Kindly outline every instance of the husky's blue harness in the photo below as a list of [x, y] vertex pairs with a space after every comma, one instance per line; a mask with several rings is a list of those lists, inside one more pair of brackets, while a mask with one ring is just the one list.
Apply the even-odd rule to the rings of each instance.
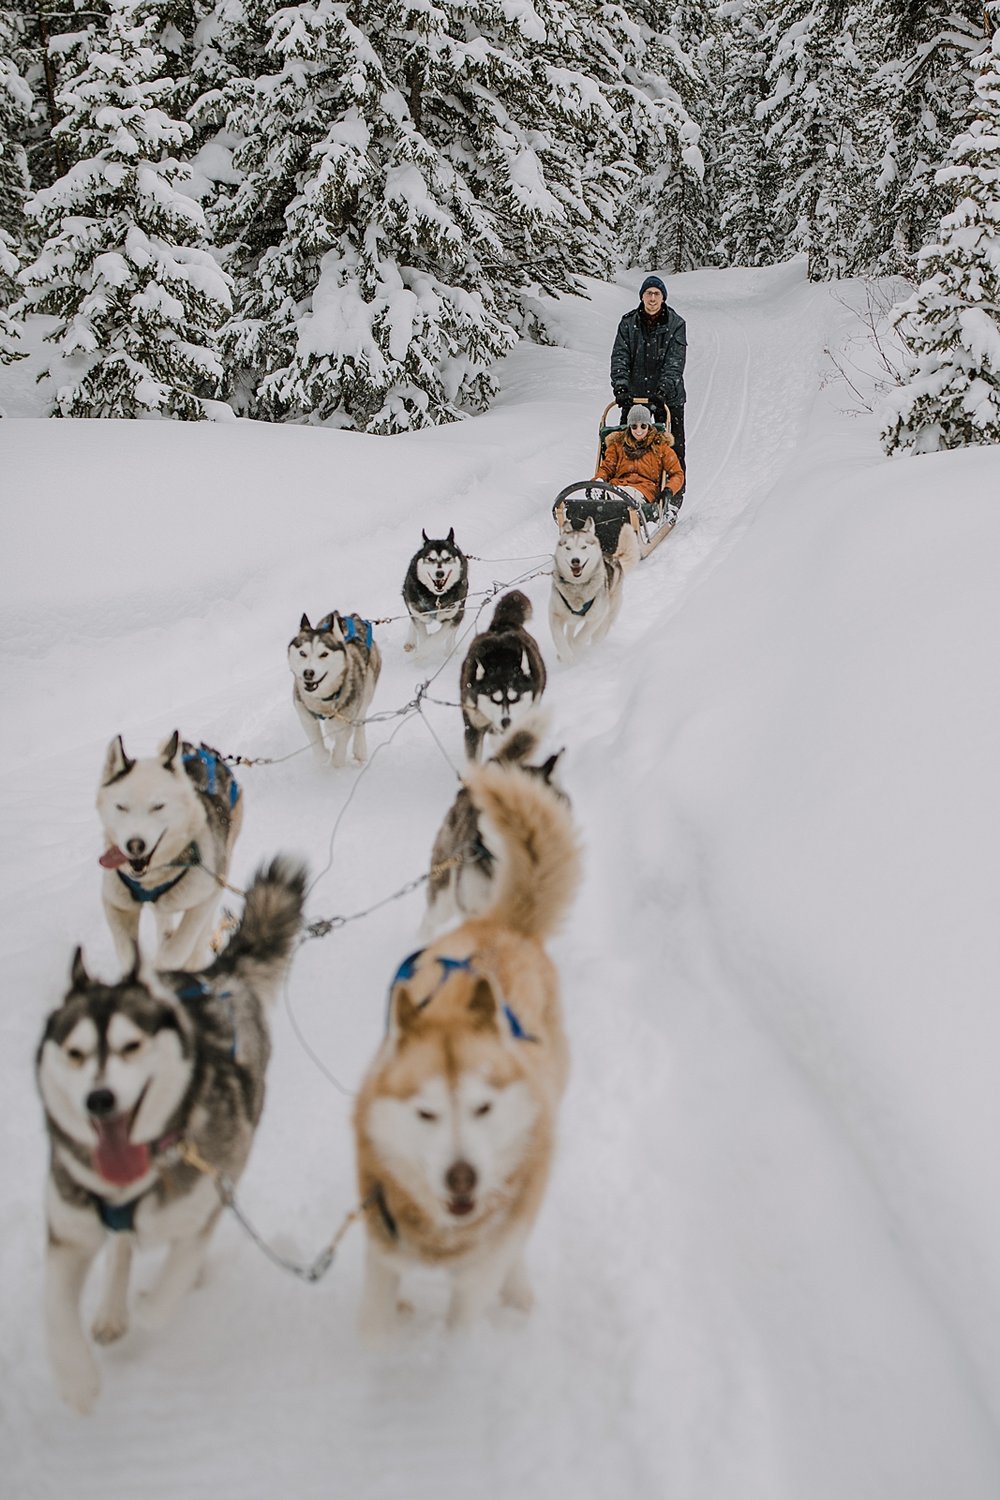
[[359, 634], [354, 618], [349, 616], [345, 621], [346, 631], [345, 638], [347, 642], [359, 641], [367, 652], [370, 652], [373, 644], [373, 626], [371, 621], [367, 620], [360, 621], [364, 628], [363, 639]]
[[[191, 868], [201, 864], [201, 854], [196, 842], [191, 842], [174, 863], [184, 865], [175, 877], [152, 889], [148, 889], [135, 879], [117, 869], [116, 874], [135, 900], [141, 903], [154, 903], [179, 884]], [[185, 765], [198, 761], [203, 765], [206, 775], [206, 786], [202, 794], [211, 797], [217, 796], [219, 757], [204, 745], [183, 755], [183, 761]], [[230, 773], [228, 796], [229, 810], [233, 811], [242, 791], [234, 776]]]
[[177, 862], [184, 866], [177, 875], [168, 881], [152, 889], [147, 889], [133, 878], [123, 873], [120, 869], [115, 872], [120, 880], [128, 889], [134, 900], [144, 903], [157, 901], [166, 893], [178, 885], [192, 867], [201, 863], [200, 851], [196, 843], [192, 842], [182, 853]]
[[[341, 617], [344, 630], [345, 643], [357, 642], [362, 645], [366, 651], [370, 653], [373, 643], [373, 625], [371, 621], [362, 618], [363, 635], [358, 629], [353, 616]], [[319, 622], [315, 630], [320, 633], [326, 633], [331, 629], [333, 621], [333, 615], [329, 615]]]
[[95, 1205], [99, 1218], [106, 1229], [115, 1233], [133, 1232], [135, 1215], [138, 1205], [149, 1190], [124, 1204], [113, 1205], [100, 1198], [95, 1198]]
[[581, 609], [574, 609], [573, 607], [557, 587], [556, 591], [570, 613], [576, 616], [585, 616], [589, 611], [595, 602], [596, 596], [587, 601]]
[[232, 1034], [229, 1055], [232, 1060], [237, 1060], [238, 1041], [236, 1019], [230, 991], [215, 991], [198, 976], [193, 976], [180, 988], [176, 989], [177, 998], [183, 1001], [202, 999], [214, 999], [224, 1003], [228, 1013]]
[[[442, 971], [438, 984], [432, 992], [417, 1008], [422, 1010], [428, 1006], [436, 993], [444, 984], [454, 971], [463, 971], [473, 975], [475, 971], [472, 957], [458, 959], [437, 954], [435, 961], [440, 965]], [[389, 1008], [387, 1014], [387, 1030], [391, 1016], [391, 996], [397, 983], [412, 978], [425, 951], [421, 948], [409, 955], [400, 965], [392, 979], [389, 989]], [[513, 1009], [505, 1000], [501, 1008], [510, 1028], [511, 1036], [517, 1040], [538, 1043], [540, 1039], [525, 1030]]]
[[[185, 765], [199, 760], [205, 768], [207, 784], [205, 788], [205, 794], [213, 798], [217, 793], [217, 770], [219, 763], [219, 757], [204, 745], [184, 755], [183, 761]], [[240, 795], [240, 788], [235, 778], [230, 774], [228, 797], [230, 812], [234, 809]]]

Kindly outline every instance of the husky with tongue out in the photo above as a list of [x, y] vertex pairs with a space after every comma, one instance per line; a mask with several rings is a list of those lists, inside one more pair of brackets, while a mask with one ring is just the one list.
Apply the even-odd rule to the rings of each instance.
[[161, 968], [196, 970], [211, 960], [210, 939], [221, 889], [227, 878], [232, 851], [242, 823], [243, 803], [238, 784], [217, 751], [181, 740], [176, 730], [153, 757], [129, 758], [119, 735], [108, 746], [97, 798], [106, 846], [99, 861], [103, 871], [103, 905], [121, 964], [132, 963], [143, 908], [154, 913], [159, 941], [157, 961]]
[[278, 858], [259, 871], [247, 895], [241, 924], [217, 959], [205, 972], [142, 972], [136, 960], [125, 979], [110, 985], [90, 977], [77, 949], [68, 995], [47, 1021], [37, 1057], [37, 1078], [46, 1116], [51, 1152], [47, 1197], [48, 1230], [46, 1312], [50, 1355], [60, 1392], [78, 1411], [90, 1410], [100, 1389], [97, 1366], [81, 1324], [80, 1299], [90, 1263], [110, 1239], [107, 1284], [91, 1333], [99, 1344], [122, 1338], [128, 1327], [127, 1288], [134, 1245], [169, 1245], [159, 1280], [145, 1297], [141, 1320], [148, 1328], [163, 1325], [178, 1300], [196, 1281], [221, 1205], [214, 1179], [188, 1162], [188, 1147], [210, 1168], [235, 1182], [246, 1164], [263, 1104], [265, 1072], [270, 1050], [267, 1010], [283, 979], [301, 918], [306, 872], [299, 866]]

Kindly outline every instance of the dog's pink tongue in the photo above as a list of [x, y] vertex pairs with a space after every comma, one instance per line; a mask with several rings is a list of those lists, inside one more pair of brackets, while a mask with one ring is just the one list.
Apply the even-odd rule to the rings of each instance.
[[97, 1124], [99, 1138], [94, 1157], [94, 1163], [100, 1175], [108, 1182], [117, 1185], [126, 1185], [144, 1176], [150, 1167], [150, 1150], [147, 1144], [132, 1144], [128, 1138], [131, 1117], [124, 1114]]
[[121, 849], [116, 846], [111, 846], [99, 857], [99, 863], [103, 868], [110, 869], [116, 869], [126, 862], [128, 857]]

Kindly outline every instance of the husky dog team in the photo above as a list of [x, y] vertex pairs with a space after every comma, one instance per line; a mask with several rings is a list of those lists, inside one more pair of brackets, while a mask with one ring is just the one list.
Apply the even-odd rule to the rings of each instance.
[[[158, 1280], [136, 1303], [136, 1321], [160, 1327], [198, 1276], [225, 1197], [245, 1168], [263, 1106], [271, 1005], [288, 969], [302, 917], [306, 871], [283, 856], [259, 870], [246, 894], [242, 919], [220, 951], [213, 929], [243, 817], [243, 795], [224, 757], [173, 732], [153, 756], [131, 758], [119, 734], [108, 746], [98, 785], [103, 905], [123, 978], [93, 978], [77, 948], [65, 997], [46, 1021], [35, 1065], [48, 1137], [46, 1328], [51, 1362], [61, 1396], [81, 1413], [92, 1409], [101, 1383], [92, 1347], [122, 1338], [130, 1327], [129, 1276], [135, 1248], [168, 1247]], [[498, 600], [488, 626], [473, 636], [461, 662], [458, 684], [468, 771], [432, 845], [422, 948], [399, 965], [390, 983], [386, 1032], [357, 1095], [353, 1124], [367, 1254], [361, 1320], [366, 1335], [383, 1340], [396, 1324], [400, 1279], [413, 1266], [437, 1267], [451, 1278], [450, 1325], [465, 1326], [498, 1301], [526, 1310], [532, 1302], [524, 1248], [544, 1196], [569, 1060], [556, 971], [543, 946], [567, 912], [580, 878], [580, 857], [570, 804], [553, 776], [560, 754], [540, 758], [546, 662], [527, 626], [532, 604], [514, 588]], [[287, 649], [294, 708], [317, 760], [338, 767], [367, 761], [366, 724], [383, 663], [371, 620], [332, 609], [313, 625], [305, 613]], [[615, 555], [605, 554], [594, 521], [563, 517], [553, 559], [549, 620], [558, 658], [568, 664], [608, 633], [621, 607], [623, 578], [638, 555], [632, 529], [624, 525]], [[423, 536], [403, 578], [408, 653], [454, 655], [469, 598], [468, 560], [451, 529], [445, 538]], [[88, 1339], [80, 1316], [83, 1289], [92, 1261], [107, 1247], [105, 1288]], [[138, 938], [144, 908], [155, 924], [155, 947], [143, 954]], [[488, 738], [493, 756], [480, 765]]]

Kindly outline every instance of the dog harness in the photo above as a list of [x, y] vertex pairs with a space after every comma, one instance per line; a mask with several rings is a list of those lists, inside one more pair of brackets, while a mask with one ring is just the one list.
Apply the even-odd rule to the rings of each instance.
[[[185, 765], [198, 761], [205, 767], [207, 782], [205, 794], [211, 797], [217, 794], [217, 770], [219, 763], [219, 757], [207, 747], [203, 745], [182, 756]], [[230, 810], [234, 809], [241, 790], [234, 776], [230, 772], [230, 780], [228, 796]]]
[[557, 587], [556, 591], [571, 614], [578, 616], [585, 616], [589, 611], [595, 602], [596, 596], [587, 601], [581, 609], [574, 609], [573, 607]]
[[236, 1019], [230, 991], [215, 991], [198, 976], [192, 976], [182, 987], [175, 990], [178, 1000], [187, 1001], [199, 999], [215, 999], [225, 1003], [225, 1007], [228, 1013], [232, 1034], [229, 1054], [232, 1060], [237, 1060], [238, 1042]]
[[[441, 966], [442, 973], [435, 989], [419, 1006], [418, 1010], [426, 1008], [453, 971], [463, 971], [473, 975], [476, 971], [471, 957], [459, 959], [437, 954], [435, 961]], [[386, 1027], [387, 1031], [391, 1017], [391, 996], [397, 983], [412, 978], [425, 951], [421, 948], [409, 955], [400, 965], [390, 983]], [[512, 1037], [517, 1040], [538, 1043], [540, 1039], [526, 1031], [512, 1007], [504, 1000], [502, 1009], [509, 1026]]]
[[[362, 619], [363, 635], [359, 632], [353, 616], [342, 617], [345, 634], [345, 643], [355, 642], [362, 645], [366, 651], [370, 652], [373, 642], [373, 625], [371, 621]], [[333, 616], [325, 616], [316, 627], [316, 633], [327, 633], [332, 625]]]
[[175, 864], [180, 863], [184, 866], [177, 875], [170, 880], [152, 889], [147, 889], [133, 878], [123, 873], [120, 869], [115, 872], [120, 880], [128, 889], [134, 900], [144, 903], [157, 901], [165, 894], [178, 885], [191, 868], [201, 863], [201, 855], [197, 844], [192, 842], [183, 852]]

